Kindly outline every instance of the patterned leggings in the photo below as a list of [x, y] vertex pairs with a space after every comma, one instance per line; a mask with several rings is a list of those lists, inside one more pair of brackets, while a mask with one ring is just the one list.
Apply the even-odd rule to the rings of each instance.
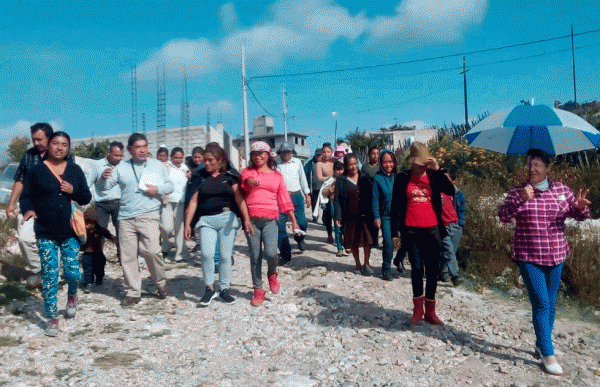
[[42, 293], [44, 301], [44, 307], [47, 318], [55, 318], [58, 316], [57, 303], [57, 298], [59, 275], [59, 263], [58, 256], [59, 250], [62, 259], [64, 276], [68, 284], [68, 295], [75, 295], [81, 278], [81, 273], [79, 267], [79, 261], [78, 257], [80, 246], [77, 238], [71, 238], [58, 242], [54, 240], [39, 238], [37, 241], [39, 254], [41, 262], [42, 284]]

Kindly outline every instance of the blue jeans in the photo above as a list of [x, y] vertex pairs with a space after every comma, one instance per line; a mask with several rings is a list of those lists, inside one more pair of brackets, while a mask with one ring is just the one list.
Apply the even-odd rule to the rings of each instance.
[[201, 249], [202, 265], [204, 277], [204, 281], [206, 285], [214, 285], [214, 279], [215, 266], [214, 259], [216, 247], [219, 246], [219, 279], [220, 289], [223, 290], [230, 288], [231, 268], [231, 259], [237, 230], [240, 226], [240, 222], [234, 212], [228, 211], [219, 214], [200, 217], [196, 227], [196, 233]]
[[81, 273], [79, 267], [79, 250], [80, 246], [78, 240], [73, 237], [60, 242], [54, 240], [41, 238], [37, 240], [39, 255], [41, 262], [42, 284], [42, 293], [44, 301], [44, 307], [47, 318], [56, 318], [58, 315], [57, 302], [57, 298], [59, 275], [59, 262], [58, 255], [60, 250], [61, 258], [65, 279], [68, 284], [68, 295], [76, 295], [78, 286], [81, 278]]
[[563, 267], [563, 263], [553, 266], [545, 266], [523, 261], [517, 261], [517, 264], [527, 290], [532, 308], [532, 320], [536, 336], [536, 347], [540, 348], [542, 355], [546, 357], [554, 355], [554, 350], [552, 340], [552, 331], [554, 323], [556, 310], [556, 301]]
[[391, 220], [388, 218], [381, 218], [381, 230], [383, 239], [382, 254], [383, 261], [382, 264], [382, 276], [391, 272], [391, 264], [393, 257], [394, 250], [394, 246], [392, 241], [391, 228]]
[[[333, 226], [337, 251], [340, 252], [344, 250], [343, 246], [342, 231], [341, 227], [337, 226], [333, 220]], [[327, 204], [327, 208], [330, 212], [332, 220], [333, 219], [335, 219], [335, 212], [334, 207], [331, 202], [331, 199]]]
[[[291, 260], [291, 248], [288, 235], [286, 228], [286, 223], [289, 217], [285, 214], [280, 214], [278, 224], [278, 246], [281, 256], [282, 261], [287, 261]], [[291, 199], [294, 205], [294, 214], [301, 230], [306, 231], [307, 229], [308, 222], [305, 215], [305, 201], [303, 193], [299, 191], [291, 194]], [[294, 239], [298, 242], [304, 239], [304, 236], [295, 236]]]
[[456, 255], [462, 237], [463, 229], [456, 221], [446, 226], [447, 236], [442, 239], [442, 252], [440, 266], [440, 272], [447, 273], [453, 278], [458, 276], [459, 270]]
[[251, 218], [253, 226], [253, 235], [246, 234], [249, 249], [251, 270], [253, 288], [262, 288], [262, 262], [263, 258], [267, 261], [268, 269], [267, 275], [269, 276], [277, 272], [277, 244], [278, 232], [277, 219], [262, 218], [258, 217]]

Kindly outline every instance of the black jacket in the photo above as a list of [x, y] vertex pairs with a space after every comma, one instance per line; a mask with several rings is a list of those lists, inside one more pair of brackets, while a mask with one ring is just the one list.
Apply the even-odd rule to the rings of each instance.
[[[391, 212], [390, 216], [392, 237], [396, 237], [400, 233], [404, 232], [405, 228], [405, 221], [408, 201], [407, 192], [406, 192], [410, 177], [411, 172], [410, 171], [401, 172], [397, 174], [394, 182], [391, 206]], [[453, 197], [455, 190], [454, 186], [445, 174], [445, 170], [440, 169], [436, 171], [428, 170], [427, 174], [429, 178], [432, 191], [432, 206], [438, 221], [438, 227], [442, 238], [447, 234], [443, 224], [441, 215], [442, 211], [442, 205], [441, 192], [445, 193]]]
[[371, 203], [372, 194], [371, 189], [371, 184], [367, 175], [361, 174], [358, 180], [357, 184], [360, 191], [358, 207], [358, 214], [350, 214], [347, 210], [348, 200], [347, 195], [349, 186], [354, 184], [344, 175], [337, 176], [334, 197], [334, 206], [335, 220], [340, 220], [345, 223], [351, 216], [363, 215], [366, 216], [373, 211], [371, 211], [372, 206]]
[[75, 163], [67, 161], [67, 165], [61, 178], [73, 186], [73, 194], [61, 193], [59, 181], [44, 163], [37, 164], [25, 175], [24, 186], [19, 202], [20, 209], [23, 214], [32, 209], [36, 214], [34, 228], [37, 239], [42, 238], [60, 241], [76, 236], [71, 227], [70, 220], [72, 210], [71, 205], [71, 199], [82, 205], [87, 205], [91, 200], [92, 196], [87, 184], [85, 176], [81, 168]]

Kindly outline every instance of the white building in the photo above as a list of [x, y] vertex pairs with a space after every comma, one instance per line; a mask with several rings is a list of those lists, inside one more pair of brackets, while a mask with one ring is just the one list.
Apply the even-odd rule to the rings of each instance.
[[[260, 116], [253, 119], [253, 130], [250, 139], [250, 144], [255, 141], [263, 141], [270, 145], [273, 151], [277, 151], [285, 139], [284, 134], [278, 134], [274, 133], [274, 123], [272, 117]], [[296, 153], [295, 157], [300, 158], [303, 162], [311, 157], [307, 141], [308, 135], [303, 133], [293, 132], [288, 132], [288, 142], [293, 146]], [[233, 146], [237, 148], [238, 152], [240, 165], [246, 165], [244, 160], [245, 150], [244, 137], [233, 139], [232, 142]]]
[[[239, 170], [239, 159], [238, 150], [232, 144], [232, 140], [230, 135], [224, 131], [222, 123], [218, 123], [216, 127], [210, 126], [207, 131], [206, 126], [191, 126], [187, 128], [175, 128], [167, 129], [162, 133], [156, 130], [145, 132], [148, 142], [149, 151], [155, 156], [157, 151], [160, 146], [164, 146], [170, 150], [175, 147], [181, 147], [184, 151], [185, 156], [191, 155], [192, 149], [197, 146], [204, 148], [209, 142], [217, 142], [225, 149], [234, 167]], [[72, 139], [71, 144], [73, 148], [83, 143], [87, 144], [108, 141], [118, 141], [123, 143], [126, 148], [127, 141], [131, 133], [124, 133], [104, 136], [96, 136], [88, 138], [78, 139]], [[127, 157], [127, 153], [125, 150], [125, 156]]]
[[388, 130], [382, 131], [366, 132], [366, 135], [373, 137], [384, 135], [391, 136], [393, 150], [407, 146], [416, 141], [427, 144], [431, 140], [436, 138], [438, 134], [438, 129], [434, 128], [411, 129], [401, 128], [403, 129]]

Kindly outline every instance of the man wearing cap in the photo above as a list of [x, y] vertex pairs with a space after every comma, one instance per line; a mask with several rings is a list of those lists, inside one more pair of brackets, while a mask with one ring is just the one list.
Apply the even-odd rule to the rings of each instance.
[[[311, 202], [312, 211], [314, 212], [314, 210], [318, 197], [321, 184], [318, 179], [316, 173], [316, 164], [320, 159], [323, 153], [323, 148], [316, 148], [314, 156], [311, 160], [307, 161], [305, 167], [304, 166], [305, 175], [310, 186]], [[313, 216], [313, 222], [316, 222], [316, 218]]]
[[[282, 174], [286, 186], [294, 205], [294, 213], [298, 224], [301, 230], [306, 232], [308, 223], [305, 213], [305, 206], [310, 207], [311, 200], [310, 191], [301, 161], [293, 156], [295, 152], [291, 143], [283, 142], [277, 152], [279, 159], [277, 165], [277, 170]], [[282, 213], [279, 218], [278, 246], [281, 255], [280, 264], [287, 264], [291, 259], [291, 249], [288, 236], [286, 229], [287, 215]], [[306, 250], [306, 245], [304, 239], [304, 235], [295, 235], [294, 238], [298, 244], [298, 248], [302, 251]]]

